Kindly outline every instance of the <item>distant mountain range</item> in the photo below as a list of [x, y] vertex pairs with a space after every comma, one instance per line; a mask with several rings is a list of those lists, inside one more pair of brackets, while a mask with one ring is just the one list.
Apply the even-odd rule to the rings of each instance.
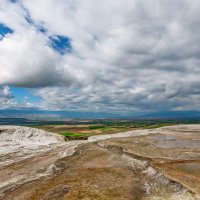
[[78, 119], [132, 119], [153, 118], [157, 119], [162, 118], [200, 118], [200, 112], [198, 111], [164, 111], [160, 112], [142, 113], [135, 113], [123, 114], [125, 113], [116, 114], [101, 112], [82, 112], [62, 111], [56, 111], [36, 110], [26, 110], [28, 109], [18, 110], [8, 109], [6, 110], [0, 110], [0, 118], [21, 118], [51, 120], [57, 120]]

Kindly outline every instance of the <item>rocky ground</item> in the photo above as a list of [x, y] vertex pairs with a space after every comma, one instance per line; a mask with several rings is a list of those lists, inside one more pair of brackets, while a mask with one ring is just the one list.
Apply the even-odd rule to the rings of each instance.
[[0, 199], [9, 200], [70, 200], [83, 199], [88, 200], [92, 199], [103, 200], [125, 200], [140, 199], [144, 200], [157, 199], [185, 200], [192, 199], [200, 199], [200, 125], [179, 125], [146, 130], [138, 130], [109, 135], [97, 136], [90, 137], [87, 141], [77, 141], [65, 142], [64, 137], [41, 130], [22, 127], [12, 127], [0, 126]]

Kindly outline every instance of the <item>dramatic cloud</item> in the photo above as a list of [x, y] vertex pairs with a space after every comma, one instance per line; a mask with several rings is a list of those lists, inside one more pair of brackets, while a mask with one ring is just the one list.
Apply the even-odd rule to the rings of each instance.
[[10, 106], [15, 104], [14, 98], [11, 92], [9, 87], [7, 86], [3, 86], [1, 87], [0, 88], [0, 107], [3, 108], [10, 108]]
[[13, 97], [9, 87], [7, 86], [3, 86], [2, 88], [1, 86], [0, 94], [0, 98], [5, 99], [5, 101], [9, 101], [9, 100], [13, 99]]
[[199, 16], [200, 8], [200, 2], [195, 0], [117, 0], [58, 0], [21, 0], [15, 1], [1, 0], [0, 5], [0, 57], [1, 64], [0, 84], [31, 88], [33, 94], [39, 96], [42, 100], [38, 103], [38, 108], [49, 109], [55, 109], [89, 111], [128, 112], [175, 110], [200, 110], [200, 91], [199, 87], [200, 81], [200, 44], [200, 20]]

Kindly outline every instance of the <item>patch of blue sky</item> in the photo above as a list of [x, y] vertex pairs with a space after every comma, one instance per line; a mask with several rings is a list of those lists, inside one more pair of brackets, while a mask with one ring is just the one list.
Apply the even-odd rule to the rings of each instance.
[[70, 38], [66, 36], [57, 35], [55, 36], [50, 36], [49, 38], [50, 42], [50, 46], [55, 50], [62, 55], [66, 53], [70, 53], [72, 50], [71, 40]]
[[10, 89], [12, 93], [16, 100], [16, 101], [21, 102], [22, 102], [26, 99], [24, 98], [28, 98], [29, 102], [36, 103], [40, 101], [41, 100], [40, 97], [33, 95], [29, 89], [14, 87], [10, 87]]
[[10, 34], [14, 32], [13, 30], [4, 24], [0, 23], [0, 38], [3, 38], [6, 34]]

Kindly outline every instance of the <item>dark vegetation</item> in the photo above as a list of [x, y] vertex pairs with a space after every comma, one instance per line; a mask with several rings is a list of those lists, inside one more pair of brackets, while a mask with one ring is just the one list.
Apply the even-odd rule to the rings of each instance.
[[70, 132], [61, 132], [60, 134], [64, 136], [65, 136], [65, 137], [67, 141], [70, 140], [87, 140], [90, 135], [88, 134], [82, 134]]

